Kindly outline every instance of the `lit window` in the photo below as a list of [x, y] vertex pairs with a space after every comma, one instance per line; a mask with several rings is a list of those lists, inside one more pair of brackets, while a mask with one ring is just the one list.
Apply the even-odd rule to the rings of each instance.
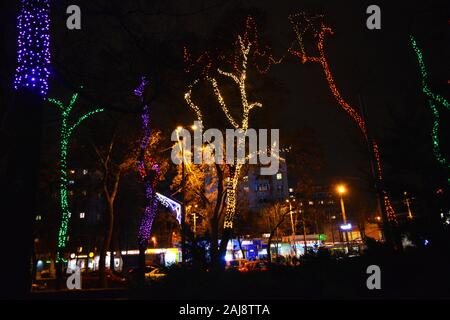
[[70, 170], [70, 174], [75, 174], [75, 170]]
[[88, 174], [88, 170], [84, 169], [83, 171], [83, 175], [87, 175]]
[[292, 193], [293, 192], [293, 188], [289, 188], [289, 192]]
[[314, 205], [314, 202], [313, 201], [309, 201], [308, 204], [310, 205]]
[[85, 217], [85, 212], [81, 212], [80, 215], [80, 219], [84, 219]]
[[282, 180], [283, 178], [282, 173], [277, 173], [276, 178], [278, 180]]
[[36, 221], [41, 221], [42, 220], [42, 216], [41, 215], [37, 215], [36, 217]]

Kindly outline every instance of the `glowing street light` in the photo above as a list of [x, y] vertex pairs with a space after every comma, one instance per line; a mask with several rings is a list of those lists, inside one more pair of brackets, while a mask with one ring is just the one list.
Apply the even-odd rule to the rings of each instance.
[[[343, 195], [347, 193], [347, 189], [345, 185], [341, 184], [339, 185], [338, 185], [336, 189], [340, 197], [340, 202], [342, 215], [343, 223], [340, 229], [343, 230], [345, 235], [346, 241], [348, 241], [348, 235], [347, 230], [351, 230], [351, 224], [348, 224], [347, 221], [346, 215], [344, 202], [343, 197]], [[344, 227], [343, 229], [342, 227], [343, 225]]]
[[342, 184], [337, 186], [337, 191], [341, 196], [347, 193], [347, 190], [345, 185]]

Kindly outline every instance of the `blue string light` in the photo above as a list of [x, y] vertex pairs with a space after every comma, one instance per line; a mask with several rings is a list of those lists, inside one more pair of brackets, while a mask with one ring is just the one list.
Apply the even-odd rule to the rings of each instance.
[[14, 86], [17, 91], [20, 88], [27, 88], [44, 96], [48, 93], [48, 80], [50, 73], [50, 51], [49, 47], [50, 41], [50, 7], [49, 0], [21, 0], [21, 5], [17, 23], [18, 33], [18, 40], [17, 63]]

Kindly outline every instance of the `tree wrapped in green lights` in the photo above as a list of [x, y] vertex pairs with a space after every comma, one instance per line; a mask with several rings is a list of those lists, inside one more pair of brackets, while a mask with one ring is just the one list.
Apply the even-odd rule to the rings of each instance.
[[61, 115], [60, 140], [59, 142], [60, 146], [60, 184], [59, 188], [61, 212], [61, 220], [58, 233], [57, 248], [57, 254], [56, 261], [59, 262], [62, 258], [62, 254], [67, 244], [67, 237], [70, 215], [68, 197], [68, 169], [67, 165], [68, 153], [70, 139], [74, 131], [83, 121], [96, 114], [104, 111], [104, 109], [98, 108], [91, 111], [79, 117], [74, 121], [71, 120], [71, 113], [79, 95], [78, 93], [74, 93], [68, 105], [66, 105], [59, 100], [51, 98], [48, 99], [49, 102], [56, 105], [60, 109]]
[[[447, 171], [450, 169], [450, 165], [449, 161], [442, 153], [439, 136], [440, 119], [440, 115], [439, 110], [437, 106], [440, 106], [450, 110], [450, 104], [445, 98], [438, 94], [435, 94], [430, 88], [428, 82], [428, 75], [426, 67], [423, 59], [423, 55], [421, 50], [418, 46], [416, 40], [413, 36], [410, 36], [410, 40], [413, 48], [416, 54], [419, 66], [421, 77], [422, 91], [428, 99], [428, 103], [433, 115], [433, 126], [431, 134], [434, 155], [436, 159]], [[450, 184], [450, 177], [447, 176], [447, 180]]]

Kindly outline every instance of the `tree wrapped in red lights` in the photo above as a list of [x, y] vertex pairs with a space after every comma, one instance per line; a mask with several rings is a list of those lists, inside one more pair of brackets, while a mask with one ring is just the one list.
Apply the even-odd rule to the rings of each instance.
[[[288, 52], [297, 57], [304, 64], [310, 62], [317, 63], [321, 66], [329, 86], [331, 92], [340, 106], [352, 119], [356, 123], [369, 147], [372, 171], [375, 179], [377, 183], [379, 196], [383, 204], [382, 212], [385, 228], [385, 233], [389, 232], [389, 224], [396, 224], [396, 215], [386, 190], [382, 187], [384, 178], [383, 177], [382, 162], [380, 156], [378, 144], [369, 136], [365, 119], [359, 112], [344, 99], [336, 84], [325, 53], [325, 37], [328, 35], [333, 35], [333, 30], [324, 24], [322, 15], [308, 16], [306, 13], [290, 14], [289, 19], [296, 36], [297, 50], [291, 47]], [[305, 45], [305, 40], [308, 36], [313, 38], [316, 43], [317, 55], [308, 55]], [[372, 158], [375, 162], [375, 165], [372, 164]], [[386, 233], [385, 237], [390, 237]]]

